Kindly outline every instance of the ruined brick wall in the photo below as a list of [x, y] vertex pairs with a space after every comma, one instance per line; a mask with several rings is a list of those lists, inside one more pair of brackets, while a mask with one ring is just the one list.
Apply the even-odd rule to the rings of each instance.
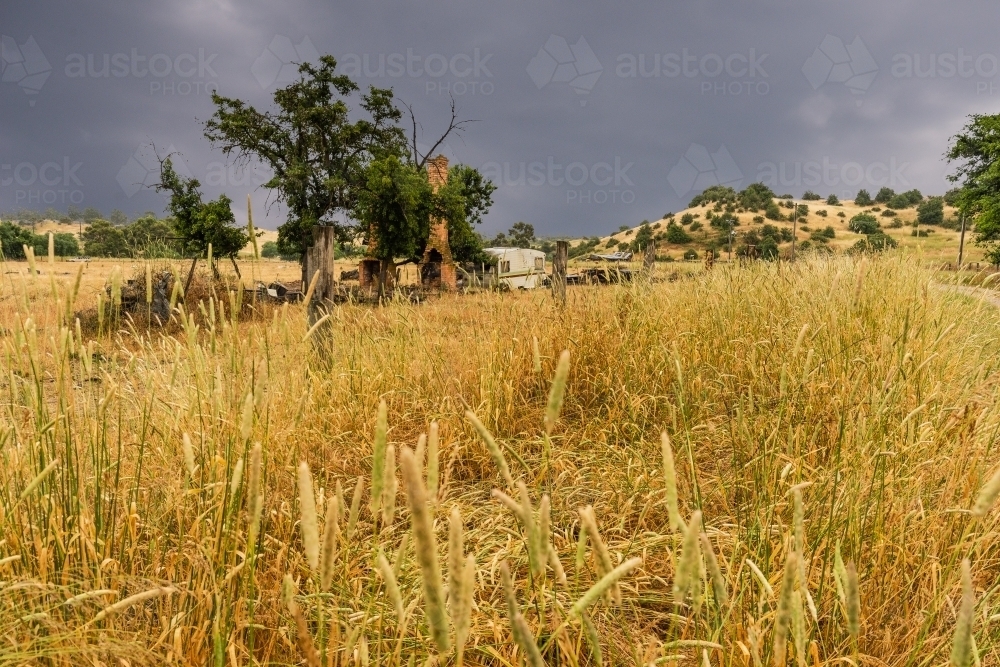
[[[428, 240], [421, 263], [421, 284], [425, 287], [452, 290], [456, 288], [457, 278], [457, 270], [451, 254], [446, 220], [432, 219]], [[447, 182], [448, 160], [443, 154], [427, 160], [428, 181], [435, 191]]]

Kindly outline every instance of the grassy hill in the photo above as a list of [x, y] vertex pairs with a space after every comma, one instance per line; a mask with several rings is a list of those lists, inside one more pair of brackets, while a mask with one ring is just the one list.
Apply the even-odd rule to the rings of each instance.
[[[904, 250], [922, 253], [923, 258], [935, 261], [956, 261], [960, 234], [957, 228], [958, 212], [953, 207], [944, 206], [945, 225], [955, 224], [956, 228], [921, 225], [918, 230], [927, 236], [913, 236], [917, 213], [916, 207], [897, 210], [892, 217], [883, 215], [887, 209], [884, 204], [861, 206], [852, 201], [843, 201], [836, 205], [830, 205], [823, 201], [775, 198], [782, 216], [787, 218], [792, 211], [787, 205], [806, 206], [807, 214], [798, 216], [795, 226], [797, 252], [814, 252], [828, 249], [834, 252], [844, 252], [864, 236], [848, 230], [849, 219], [860, 213], [869, 212], [877, 218], [884, 232], [897, 241]], [[692, 250], [701, 258], [709, 247], [716, 247], [724, 258], [728, 247], [725, 241], [726, 229], [712, 226], [710, 218], [726, 213], [726, 207], [714, 202], [705, 202], [648, 223], [656, 240], [659, 259], [683, 260], [685, 252]], [[765, 219], [763, 210], [749, 211], [735, 207], [732, 213], [736, 220], [733, 248], [734, 256], [748, 233], [753, 231], [759, 236], [767, 225], [774, 226], [785, 239], [778, 244], [783, 257], [791, 253], [792, 221]], [[623, 245], [632, 245], [641, 231], [641, 224], [600, 238], [593, 252], [613, 252]], [[672, 222], [681, 227], [691, 241], [684, 243], [670, 243], [667, 238], [668, 225]], [[967, 230], [964, 261], [982, 261], [983, 250], [971, 244], [971, 235]], [[821, 240], [816, 232], [832, 227], [835, 236]], [[577, 240], [573, 245], [578, 246], [587, 240]], [[682, 224], [690, 215], [693, 220]]]

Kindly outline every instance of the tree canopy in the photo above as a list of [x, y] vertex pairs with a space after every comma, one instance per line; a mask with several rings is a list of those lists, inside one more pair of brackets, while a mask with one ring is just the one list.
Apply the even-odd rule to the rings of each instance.
[[232, 200], [222, 193], [217, 200], [203, 202], [198, 179], [180, 177], [173, 168], [169, 156], [161, 164], [161, 179], [156, 189], [170, 193], [168, 209], [174, 221], [174, 230], [180, 239], [179, 243], [183, 253], [198, 256], [205, 254], [210, 243], [216, 257], [235, 258], [251, 239], [244, 228], [235, 226], [235, 219], [231, 208]]
[[204, 125], [205, 136], [225, 153], [245, 162], [258, 161], [270, 167], [274, 176], [265, 184], [288, 209], [287, 220], [277, 229], [280, 254], [302, 256], [313, 240], [312, 231], [315, 225], [332, 226], [342, 245], [361, 235], [370, 236], [377, 253], [412, 258], [421, 252], [426, 241], [430, 215], [439, 215], [447, 221], [453, 254], [458, 261], [476, 261], [482, 254], [481, 238], [472, 230], [490, 208], [495, 187], [474, 168], [459, 164], [450, 168], [446, 184], [435, 193], [428, 188], [425, 161], [450, 132], [461, 130], [465, 121], [456, 121], [454, 102], [449, 127], [425, 155], [418, 153], [416, 131], [418, 124], [410, 109], [413, 131], [409, 138], [400, 124], [404, 113], [394, 104], [392, 89], [370, 87], [365, 94], [350, 77], [336, 72], [337, 61], [327, 54], [316, 64], [300, 64], [298, 80], [274, 93], [272, 110], [259, 111], [244, 101], [214, 94], [215, 113]]
[[957, 163], [956, 172], [948, 177], [952, 182], [961, 183], [961, 189], [953, 200], [963, 213], [970, 216], [974, 222], [976, 243], [987, 248], [987, 258], [994, 263], [1000, 262], [1000, 159], [1000, 114], [995, 115], [973, 114], [961, 133], [952, 138], [953, 142], [946, 153], [948, 161]]

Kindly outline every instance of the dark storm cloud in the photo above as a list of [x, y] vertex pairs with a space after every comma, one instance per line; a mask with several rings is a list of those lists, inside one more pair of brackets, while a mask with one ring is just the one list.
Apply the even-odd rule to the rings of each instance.
[[[268, 194], [258, 187], [267, 174], [235, 168], [202, 137], [200, 122], [211, 116], [210, 90], [265, 105], [299, 60], [330, 52], [363, 85], [389, 86], [418, 113], [428, 143], [443, 126], [452, 95], [463, 117], [478, 120], [444, 147], [450, 158], [482, 168], [500, 186], [484, 229], [490, 233], [525, 219], [542, 234], [593, 234], [680, 209], [696, 191], [717, 182], [740, 186], [763, 178], [777, 191], [798, 194], [807, 189], [843, 196], [882, 186], [939, 193], [948, 187], [942, 153], [968, 113], [995, 111], [1000, 94], [1000, 50], [992, 36], [1000, 8], [981, 1], [900, 3], [826, 2], [521, 3], [169, 2], [73, 2], [5, 3], [0, 12], [3, 72], [0, 95], [0, 210], [94, 205], [102, 210], [163, 211], [164, 198], [146, 187], [155, 180], [155, 155], [175, 151], [210, 195], [230, 194], [242, 218], [245, 195], [252, 192], [259, 218]], [[275, 227], [285, 214], [272, 206], [266, 224]]]

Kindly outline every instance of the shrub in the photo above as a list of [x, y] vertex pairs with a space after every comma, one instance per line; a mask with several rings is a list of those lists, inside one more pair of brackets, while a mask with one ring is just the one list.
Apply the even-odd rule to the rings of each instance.
[[705, 206], [711, 203], [715, 203], [719, 204], [736, 202], [737, 198], [737, 194], [733, 188], [720, 185], [715, 185], [706, 189], [691, 200], [688, 207], [692, 208], [700, 205]]
[[917, 210], [917, 221], [921, 224], [938, 225], [942, 223], [944, 219], [944, 201], [943, 197], [932, 197], [927, 200], [919, 204]]
[[890, 188], [886, 187], [882, 187], [878, 192], [875, 197], [873, 201], [876, 203], [887, 203], [895, 196], [895, 192]]
[[902, 195], [908, 202], [911, 206], [916, 205], [923, 201], [924, 197], [920, 191], [916, 189], [913, 189], [902, 194]]
[[804, 232], [809, 232], [811, 228], [806, 225], [801, 225], [800, 227], [799, 225], [799, 230], [803, 231]]
[[845, 218], [846, 216], [846, 214], [842, 211], [841, 211], [837, 213], [837, 217]]
[[835, 194], [830, 194], [826, 200], [826, 205], [837, 206], [841, 204], [838, 198]]
[[25, 257], [23, 246], [33, 247], [33, 235], [30, 230], [19, 225], [9, 222], [0, 222], [0, 249], [2, 249], [3, 256], [7, 259], [24, 259]]
[[817, 201], [821, 199], [820, 195], [810, 190], [808, 190], [802, 195], [802, 199], [808, 201]]
[[764, 216], [758, 216], [753, 216], [752, 220], [754, 223], [759, 224], [763, 223], [765, 219]]
[[683, 259], [688, 260], [697, 260], [699, 256], [697, 252], [693, 249], [688, 248], [683, 255]]
[[823, 217], [827, 217], [828, 214], [826, 210], [822, 209], [820, 209], [815, 212], [817, 216]]
[[607, 241], [606, 246], [609, 250], [610, 249], [617, 247], [620, 243], [621, 242], [617, 239], [612, 237]]
[[831, 239], [835, 238], [836, 234], [835, 229], [831, 226], [826, 226], [821, 232], [826, 238]]
[[744, 190], [739, 193], [738, 199], [741, 207], [749, 211], [756, 211], [765, 208], [774, 198], [774, 193], [768, 186], [759, 182], [748, 185]]
[[874, 216], [864, 213], [853, 216], [848, 225], [850, 231], [860, 234], [870, 235], [878, 233], [880, 228], [878, 221]]
[[894, 229], [902, 228], [905, 224], [898, 218], [894, 218], [888, 223], [887, 228]]
[[959, 196], [961, 192], [961, 188], [954, 188], [947, 190], [943, 197], [944, 203], [950, 206], [956, 206], [958, 203]]
[[273, 241], [268, 241], [263, 244], [260, 249], [260, 257], [269, 259], [276, 258], [280, 255], [278, 244]]
[[898, 216], [897, 212], [891, 209], [886, 209], [882, 211], [881, 212], [880, 216], [884, 217], [888, 217], [890, 218]]
[[898, 210], [907, 208], [912, 205], [909, 198], [902, 194], [894, 196], [887, 204], [888, 207]]
[[785, 219], [784, 218], [777, 205], [773, 200], [766, 206], [765, 211], [765, 217], [768, 219], [777, 221]]
[[672, 222], [668, 224], [666, 229], [665, 238], [668, 243], [677, 244], [684, 244], [688, 243], [692, 240], [689, 234], [681, 226]]
[[866, 189], [861, 189], [857, 194], [854, 200], [855, 205], [860, 206], [867, 206], [872, 205], [873, 201], [869, 193]]
[[851, 254], [869, 253], [880, 252], [889, 249], [896, 248], [898, 244], [895, 239], [881, 232], [877, 232], [857, 241], [848, 251]]
[[[67, 257], [80, 255], [80, 247], [76, 236], [70, 233], [61, 232], [53, 234], [53, 246], [54, 254], [59, 257]], [[48, 234], [34, 235], [33, 249], [36, 256], [40, 257], [47, 256], [48, 252]]]
[[689, 213], [685, 213], [681, 218], [680, 223], [683, 225], [687, 225], [692, 223], [695, 219], [695, 215]]
[[696, 221], [695, 221], [690, 224], [689, 230], [693, 232], [700, 230], [703, 226], [700, 222]]
[[617, 231], [620, 232], [625, 232], [631, 229], [628, 225], [620, 225]]
[[791, 194], [783, 194], [778, 197], [780, 199], [786, 200], [790, 200], [794, 199], [793, 195]]

